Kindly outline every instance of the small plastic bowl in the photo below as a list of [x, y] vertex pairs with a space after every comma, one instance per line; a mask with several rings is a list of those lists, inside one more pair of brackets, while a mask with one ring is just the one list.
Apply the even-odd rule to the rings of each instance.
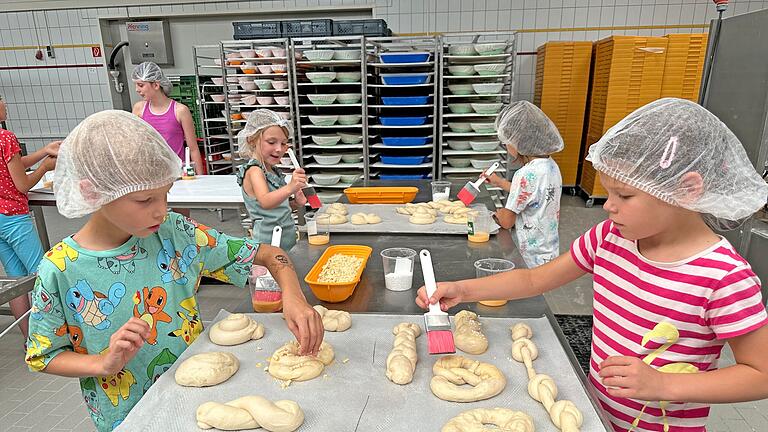
[[337, 94], [308, 94], [307, 97], [313, 105], [329, 105], [335, 102], [337, 98]]
[[270, 105], [274, 104], [275, 100], [274, 97], [268, 96], [260, 96], [256, 98], [260, 106], [261, 105]]
[[340, 141], [341, 137], [335, 134], [329, 134], [325, 135], [312, 135], [311, 138], [314, 143], [318, 145], [325, 146], [334, 146]]
[[258, 86], [252, 81], [243, 81], [239, 82], [240, 87], [244, 90], [251, 91], [255, 90]]
[[329, 154], [325, 155], [321, 154], [313, 154], [312, 156], [317, 163], [321, 165], [334, 165], [340, 162], [342, 158], [342, 154]]
[[214, 94], [210, 95], [210, 97], [213, 102], [223, 103], [225, 99], [226, 95], [222, 94]]
[[337, 95], [337, 99], [340, 104], [355, 104], [360, 102], [362, 98], [362, 93], [341, 93]]
[[447, 140], [447, 144], [450, 149], [458, 151], [464, 151], [469, 150], [471, 146], [470, 145], [469, 141], [463, 140]]
[[450, 104], [449, 102], [448, 107], [451, 113], [458, 114], [467, 114], [473, 112], [473, 108], [472, 104], [466, 103], [456, 103]]
[[288, 88], [288, 81], [282, 80], [273, 80], [272, 82], [273, 88], [279, 90], [283, 90]]
[[272, 81], [267, 79], [256, 79], [258, 80], [254, 80], [254, 82], [259, 89], [262, 90], [270, 90], [273, 88], [272, 83]]
[[310, 61], [327, 61], [332, 60], [334, 54], [334, 50], [307, 50], [303, 52], [303, 53], [306, 58]]
[[289, 105], [291, 99], [287, 96], [274, 96], [275, 103], [278, 105], [282, 105], [284, 106]]
[[259, 65], [258, 68], [260, 74], [271, 74], [273, 70], [273, 69], [272, 65]]
[[338, 120], [339, 116], [337, 115], [309, 115], [308, 117], [311, 123], [316, 126], [331, 126], [335, 124]]

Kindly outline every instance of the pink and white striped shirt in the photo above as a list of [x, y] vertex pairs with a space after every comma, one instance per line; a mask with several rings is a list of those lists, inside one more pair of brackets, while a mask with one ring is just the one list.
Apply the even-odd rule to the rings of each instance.
[[602, 406], [608, 414], [615, 431], [627, 431], [636, 423], [633, 431], [663, 431], [666, 423], [669, 432], [685, 432], [704, 431], [709, 409], [708, 404], [673, 402], [648, 402], [609, 396], [598, 374], [600, 363], [610, 356], [637, 356], [660, 371], [684, 373], [717, 369], [720, 353], [727, 339], [746, 334], [768, 323], [768, 317], [761, 297], [760, 282], [748, 263], [738, 255], [728, 241], [724, 239], [701, 253], [679, 262], [661, 263], [648, 260], [639, 253], [635, 241], [624, 239], [611, 221], [607, 220], [595, 226], [571, 245], [571, 256], [582, 269], [593, 274], [594, 296], [594, 319], [590, 366], [590, 381], [595, 387]]

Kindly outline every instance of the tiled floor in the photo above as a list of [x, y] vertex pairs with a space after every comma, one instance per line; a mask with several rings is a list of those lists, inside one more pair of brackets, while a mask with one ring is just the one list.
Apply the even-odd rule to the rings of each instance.
[[[20, 332], [14, 330], [0, 340], [0, 430], [10, 432], [31, 431], [91, 431], [95, 430], [87, 414], [76, 379], [51, 376], [46, 374], [29, 372], [23, 361], [23, 342]], [[768, 431], [768, 401], [713, 406], [708, 426], [708, 432], [729, 432]], [[561, 249], [564, 253], [575, 238], [604, 217], [604, 212], [599, 208], [587, 209], [580, 198], [564, 196], [561, 211]], [[552, 310], [558, 314], [591, 314], [591, 279], [586, 276], [548, 294], [546, 298]], [[239, 289], [221, 285], [201, 286], [199, 297], [203, 321], [211, 320], [221, 308], [234, 311], [246, 311], [250, 306], [246, 295]], [[242, 231], [236, 216], [232, 211], [225, 213], [225, 222], [219, 222], [215, 212], [203, 211], [193, 211], [193, 217], [224, 232], [241, 235]], [[82, 222], [67, 220], [59, 216], [54, 209], [47, 209], [46, 214], [50, 239], [59, 239], [75, 231]], [[0, 330], [12, 322], [11, 316], [0, 316]], [[725, 365], [733, 362], [732, 354], [727, 349], [723, 356]]]

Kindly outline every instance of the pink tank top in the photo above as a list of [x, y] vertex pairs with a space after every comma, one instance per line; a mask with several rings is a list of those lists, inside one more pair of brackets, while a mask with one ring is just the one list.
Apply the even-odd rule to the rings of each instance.
[[165, 140], [174, 152], [178, 155], [180, 159], [184, 160], [184, 134], [183, 129], [176, 117], [175, 112], [176, 102], [172, 100], [167, 110], [161, 114], [154, 114], [151, 110], [149, 100], [145, 103], [143, 112], [141, 118], [154, 127]]

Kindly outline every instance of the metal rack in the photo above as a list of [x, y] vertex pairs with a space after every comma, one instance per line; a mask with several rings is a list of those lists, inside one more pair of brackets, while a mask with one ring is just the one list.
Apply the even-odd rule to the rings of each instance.
[[366, 39], [368, 86], [367, 84], [368, 113], [371, 124], [369, 129], [375, 133], [370, 139], [368, 164], [373, 172], [370, 177], [377, 177], [387, 180], [412, 180], [436, 177], [436, 144], [438, 117], [438, 82], [439, 46], [437, 37], [375, 37]]
[[[295, 71], [293, 86], [297, 110], [296, 125], [299, 158], [311, 180], [309, 184], [318, 190], [318, 194], [323, 202], [333, 202], [341, 195], [341, 191], [359, 179], [369, 179], [368, 146], [369, 142], [366, 93], [365, 46], [363, 36], [341, 36], [331, 37], [293, 38], [290, 47], [292, 66]], [[337, 162], [331, 159], [340, 155], [343, 159]], [[320, 159], [326, 156], [334, 164]], [[318, 98], [324, 98], [326, 103], [318, 103]]]
[[227, 172], [232, 173], [232, 162], [223, 158], [227, 153], [231, 154], [232, 150], [226, 123], [220, 112], [225, 106], [224, 102], [216, 102], [211, 99], [211, 95], [223, 94], [223, 86], [214, 84], [213, 78], [222, 78], [222, 67], [215, 65], [214, 61], [221, 58], [221, 51], [220, 44], [214, 45], [201, 45], [193, 47], [193, 54], [196, 82], [198, 90], [198, 104], [200, 108], [203, 145], [203, 150], [206, 166], [206, 171], [210, 174], [214, 174]]
[[[274, 39], [247, 40], [235, 41], [222, 41], [220, 58], [225, 98], [225, 116], [231, 151], [232, 171], [247, 160], [240, 158], [237, 142], [237, 134], [245, 125], [248, 116], [253, 110], [265, 108], [277, 112], [290, 122], [294, 120], [293, 92], [291, 84], [293, 80], [292, 71], [288, 57], [289, 50], [287, 38]], [[288, 169], [290, 165], [278, 165], [277, 168]], [[288, 136], [290, 141], [295, 142], [295, 136]]]
[[[443, 34], [440, 38], [440, 67], [441, 77], [439, 81], [440, 106], [439, 151], [439, 177], [451, 180], [462, 180], [476, 177], [483, 169], [481, 160], [501, 159], [501, 166], [496, 172], [511, 180], [510, 160], [492, 125], [499, 111], [491, 109], [487, 112], [475, 112], [476, 104], [499, 104], [499, 109], [512, 101], [514, 90], [514, 75], [516, 48], [516, 33], [487, 32], [474, 34]], [[476, 84], [495, 84], [501, 84], [501, 90], [478, 95]], [[496, 51], [483, 56], [474, 49], [483, 44], [499, 44]], [[484, 144], [492, 146], [492, 141], [498, 144], [493, 148], [477, 150]], [[483, 64], [483, 75], [479, 74], [474, 68]], [[491, 105], [483, 105], [488, 110]], [[448, 158], [454, 163], [449, 165]]]

